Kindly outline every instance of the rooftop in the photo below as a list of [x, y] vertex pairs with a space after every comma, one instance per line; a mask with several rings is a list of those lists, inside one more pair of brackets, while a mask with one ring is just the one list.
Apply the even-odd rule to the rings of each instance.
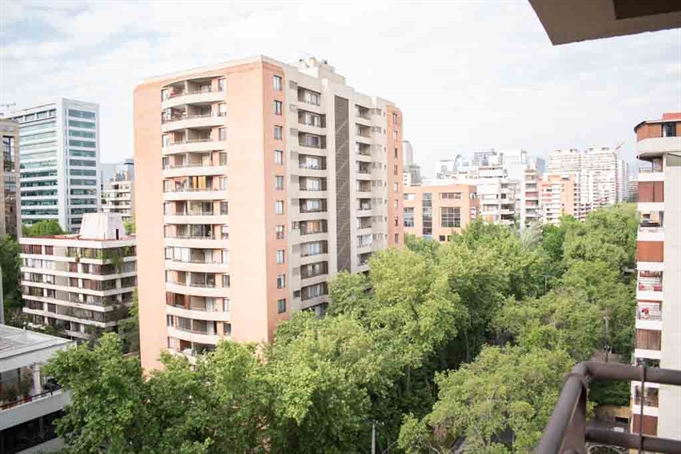
[[54, 351], [65, 348], [74, 342], [67, 339], [5, 325], [0, 325], [0, 372], [2, 372], [38, 362], [42, 362], [51, 356]]

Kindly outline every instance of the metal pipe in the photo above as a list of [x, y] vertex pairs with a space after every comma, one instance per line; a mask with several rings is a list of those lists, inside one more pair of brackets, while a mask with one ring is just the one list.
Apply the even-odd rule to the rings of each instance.
[[[586, 439], [590, 442], [623, 447], [633, 449], [637, 449], [639, 445], [639, 436], [635, 434], [617, 432], [608, 429], [594, 428], [587, 428], [586, 433]], [[669, 454], [681, 454], [681, 441], [647, 436], [642, 436], [642, 446], [645, 451], [652, 452], [663, 452]]]

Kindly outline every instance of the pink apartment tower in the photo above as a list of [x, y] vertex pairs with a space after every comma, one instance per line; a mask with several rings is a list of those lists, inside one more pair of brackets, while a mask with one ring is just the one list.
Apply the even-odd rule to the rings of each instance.
[[329, 302], [328, 282], [338, 271], [368, 272], [368, 259], [376, 250], [403, 246], [402, 207], [402, 113], [392, 102], [358, 93], [327, 62], [308, 57], [292, 66], [261, 56], [146, 79], [134, 92], [134, 111], [136, 187], [135, 194], [142, 364], [146, 369], [159, 367], [159, 355], [164, 350], [189, 357], [214, 348], [220, 339], [253, 342], [271, 341], [276, 326], [294, 311], [308, 309], [322, 314]]

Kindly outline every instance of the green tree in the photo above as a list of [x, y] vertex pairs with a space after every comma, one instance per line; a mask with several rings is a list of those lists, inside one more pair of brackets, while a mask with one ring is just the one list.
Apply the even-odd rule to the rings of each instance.
[[21, 251], [21, 247], [17, 241], [9, 235], [5, 235], [0, 241], [0, 268], [2, 275], [2, 286], [4, 294], [4, 311], [5, 319], [8, 324], [18, 319], [21, 313], [22, 303], [21, 293], [19, 284], [21, 275], [20, 271], [21, 261], [20, 255]]
[[54, 220], [42, 220], [30, 226], [22, 225], [22, 230], [23, 236], [28, 237], [36, 237], [47, 236], [60, 235], [65, 233], [61, 227], [58, 221]]
[[[410, 454], [430, 452], [447, 452], [455, 440], [462, 436], [466, 436], [466, 452], [479, 454], [518, 453], [529, 453], [533, 450], [550, 415], [558, 396], [563, 377], [573, 364], [569, 356], [560, 350], [528, 350], [508, 346], [503, 348], [497, 347], [485, 347], [476, 361], [464, 365], [458, 370], [438, 374], [437, 381], [440, 391], [432, 412], [420, 421], [411, 416], [406, 416], [399, 440], [400, 447]], [[510, 431], [512, 435], [511, 440], [503, 440], [501, 435]]]
[[135, 234], [136, 232], [136, 224], [134, 218], [133, 220], [125, 222], [124, 223], [125, 230], [127, 235]]
[[131, 306], [128, 310], [128, 317], [118, 321], [118, 331], [124, 347], [124, 351], [128, 353], [135, 352], [139, 352], [140, 345], [139, 334], [139, 304], [138, 291], [136, 288], [133, 293], [133, 302]]

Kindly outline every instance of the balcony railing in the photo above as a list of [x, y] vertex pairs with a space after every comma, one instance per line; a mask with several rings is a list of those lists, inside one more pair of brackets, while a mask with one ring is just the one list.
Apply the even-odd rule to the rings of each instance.
[[173, 93], [168, 94], [166, 99], [171, 99], [180, 97], [185, 96], [197, 94], [202, 94], [223, 91], [221, 90], [215, 90], [211, 87], [205, 87], [198, 90], [191, 90], [181, 91]]
[[638, 307], [637, 310], [637, 320], [641, 320], [660, 321], [662, 317], [662, 313], [660, 309], [652, 308], [645, 308], [647, 307], [642, 308]]
[[585, 362], [576, 365], [566, 377], [562, 391], [540, 441], [535, 451], [538, 454], [555, 454], [584, 453], [587, 442], [618, 446], [642, 451], [668, 453], [681, 453], [681, 441], [654, 437], [643, 434], [643, 407], [639, 406], [640, 410], [635, 413], [639, 415], [638, 426], [633, 429], [637, 432], [630, 434], [607, 429], [587, 427], [587, 398], [590, 383], [593, 379], [620, 380], [633, 380], [641, 382], [641, 389], [645, 393], [646, 382], [650, 382], [677, 386], [681, 386], [681, 371], [666, 369], [632, 366], [615, 363]]
[[178, 115], [173, 115], [169, 117], [162, 118], [162, 123], [164, 124], [182, 120], [193, 119], [207, 118], [214, 117], [221, 117], [226, 116], [226, 112], [220, 112], [218, 113], [197, 114], [189, 115], [184, 114]]

